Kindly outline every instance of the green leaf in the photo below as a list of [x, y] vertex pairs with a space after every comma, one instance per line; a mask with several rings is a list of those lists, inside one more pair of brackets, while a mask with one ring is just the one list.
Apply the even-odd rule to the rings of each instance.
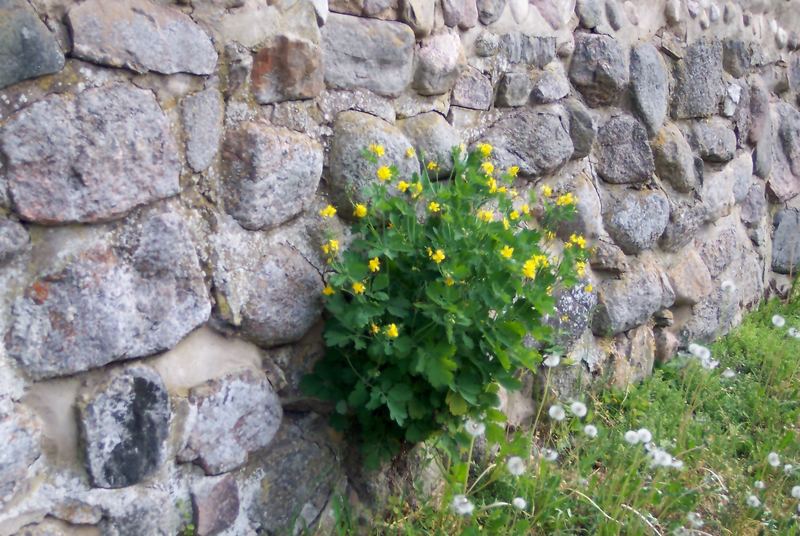
[[465, 400], [457, 392], [449, 391], [448, 392], [446, 397], [446, 401], [450, 410], [450, 413], [455, 416], [464, 416], [467, 412], [467, 404]]

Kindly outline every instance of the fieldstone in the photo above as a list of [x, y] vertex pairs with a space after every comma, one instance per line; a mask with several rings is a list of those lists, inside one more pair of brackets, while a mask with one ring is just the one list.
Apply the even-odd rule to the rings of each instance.
[[742, 86], [737, 83], [732, 83], [727, 86], [722, 105], [722, 116], [729, 118], [733, 118], [741, 100], [742, 92]]
[[340, 210], [342, 217], [349, 217], [350, 211], [343, 207], [349, 207], [351, 198], [355, 203], [365, 201], [363, 190], [366, 185], [377, 182], [376, 173], [377, 167], [363, 158], [362, 151], [373, 143], [382, 145], [385, 150], [384, 161], [389, 165], [396, 165], [398, 169], [398, 176], [407, 181], [419, 169], [417, 159], [407, 157], [406, 153], [412, 146], [400, 129], [382, 120], [368, 114], [347, 111], [339, 114], [334, 124], [329, 159], [329, 178], [332, 188], [332, 194], [336, 204], [344, 209]]
[[619, 115], [609, 120], [599, 131], [597, 139], [598, 155], [597, 171], [601, 178], [610, 183], [620, 184], [644, 182], [650, 179], [655, 171], [655, 164], [645, 127], [637, 120], [631, 116], [625, 115]]
[[488, 110], [491, 105], [493, 97], [493, 89], [491, 81], [476, 68], [470, 66], [464, 69], [454, 85], [451, 97], [451, 105], [478, 110]]
[[402, 96], [393, 102], [389, 99], [365, 90], [358, 89], [356, 90], [325, 90], [315, 102], [322, 114], [323, 121], [332, 122], [340, 112], [353, 111], [363, 112], [380, 118], [393, 124], [398, 116], [394, 106], [400, 109], [407, 104]]
[[476, 0], [464, 0], [464, 11], [458, 25], [459, 29], [465, 31], [475, 27], [478, 23], [479, 14]]
[[658, 310], [669, 307], [674, 303], [675, 295], [664, 272], [656, 264], [649, 260], [641, 260], [630, 263], [629, 268], [619, 279], [610, 279], [599, 283], [599, 304], [594, 317], [592, 328], [594, 333], [599, 336], [614, 335], [628, 330], [644, 323]]
[[183, 99], [181, 106], [182, 116], [186, 139], [186, 157], [189, 164], [195, 172], [201, 172], [210, 166], [219, 151], [224, 115], [224, 104], [220, 92], [215, 89], [207, 89]]
[[615, 0], [606, 0], [605, 4], [606, 12], [606, 16], [610, 26], [614, 31], [618, 31], [625, 25], [626, 17], [621, 5]]
[[104, 508], [103, 517], [98, 527], [98, 532], [104, 536], [136, 536], [145, 534], [155, 536], [173, 536], [177, 529], [176, 522], [179, 518], [179, 514], [174, 506], [175, 500], [168, 491], [154, 487], [139, 486], [125, 491], [124, 499], [115, 501], [108, 501], [108, 506]]
[[681, 0], [667, 0], [665, 7], [665, 17], [669, 25], [675, 25], [682, 21], [682, 9]]
[[509, 72], [505, 73], [498, 86], [496, 102], [497, 106], [510, 107], [517, 107], [527, 104], [533, 87], [533, 83], [527, 72]]
[[533, 102], [538, 103], [549, 103], [557, 101], [567, 96], [570, 91], [570, 86], [563, 68], [559, 62], [553, 62], [545, 67], [545, 69], [536, 74], [533, 81], [533, 85], [530, 96]]
[[655, 362], [659, 364], [664, 364], [672, 360], [672, 359], [677, 353], [680, 345], [680, 341], [674, 333], [667, 329], [657, 328], [652, 332], [654, 333], [655, 351]]
[[270, 444], [280, 425], [283, 414], [279, 399], [263, 372], [248, 369], [229, 374], [222, 378], [211, 380], [190, 390], [188, 397], [190, 412], [186, 445], [178, 454], [179, 461], [193, 461], [202, 467], [207, 474], [214, 475], [234, 470], [245, 464], [250, 453], [263, 448]]
[[601, 239], [597, 241], [591, 251], [590, 262], [591, 267], [595, 271], [609, 272], [615, 275], [620, 275], [628, 270], [627, 258], [621, 249], [614, 244]]
[[397, 20], [400, 16], [400, 6], [398, 0], [329, 0], [329, 10], [330, 12], [374, 18], [385, 20]]
[[800, 176], [800, 112], [794, 107], [786, 103], [780, 103], [778, 106], [778, 114], [781, 118], [778, 130], [778, 139], [783, 152], [787, 160], [792, 173], [796, 176]]
[[316, 98], [325, 89], [323, 68], [321, 62], [321, 50], [318, 45], [308, 40], [290, 35], [277, 35], [266, 41], [255, 54], [251, 73], [253, 94], [258, 103], [267, 104], [291, 100]]
[[41, 454], [41, 424], [34, 414], [21, 405], [13, 405], [9, 399], [0, 400], [0, 437], [4, 438], [6, 445], [0, 452], [0, 504], [13, 495], [26, 478], [29, 466], [38, 459]]
[[448, 27], [455, 28], [462, 20], [466, 7], [467, 0], [442, 0], [441, 2], [444, 24]]
[[105, 488], [120, 488], [139, 483], [153, 474], [165, 460], [166, 446], [171, 416], [169, 395], [162, 379], [154, 369], [143, 365], [133, 365], [110, 375], [95, 385], [86, 387], [78, 396], [77, 405], [86, 466], [93, 486]]
[[671, 327], [674, 323], [674, 315], [672, 311], [668, 309], [663, 309], [653, 314], [653, 322], [655, 327]]
[[186, 73], [201, 75], [211, 75], [216, 68], [217, 54], [209, 36], [188, 16], [177, 10], [161, 6], [147, 0], [125, 0], [111, 3], [100, 0], [88, 0], [70, 8], [65, 17], [73, 40], [72, 56], [85, 60], [114, 67], [125, 67], [140, 73], [153, 71], [165, 74]]
[[307, 136], [284, 128], [268, 126], [253, 122], [248, 122], [227, 133], [222, 149], [223, 169], [222, 189], [227, 211], [244, 227], [252, 230], [273, 228], [287, 221], [308, 208], [312, 201], [322, 173], [323, 157], [321, 145]]
[[603, 204], [605, 227], [609, 234], [627, 255], [635, 255], [642, 251], [653, 247], [665, 229], [669, 219], [670, 207], [666, 196], [658, 190], [647, 190], [639, 191], [627, 190], [610, 192], [608, 201]]
[[590, 106], [595, 107], [615, 104], [627, 89], [629, 82], [629, 73], [627, 55], [626, 51], [620, 43], [608, 35], [577, 33], [575, 37], [576, 45], [569, 70], [569, 77], [572, 82], [585, 98]]
[[575, 0], [530, 0], [530, 2], [538, 11], [542, 17], [550, 26], [554, 30], [558, 30], [565, 26], [570, 21], [575, 9]]
[[772, 168], [767, 182], [771, 195], [780, 202], [785, 202], [800, 194], [800, 113], [791, 104], [784, 102], [778, 102], [772, 110], [773, 120], [777, 127], [774, 137], [772, 156]]
[[[746, 148], [752, 121], [751, 114], [751, 98], [750, 89], [745, 80], [740, 80], [729, 86], [728, 94], [738, 94], [738, 100], [733, 115], [731, 116], [736, 134], [737, 140], [737, 146], [740, 148]], [[738, 89], [732, 89], [735, 85]]]
[[501, 168], [506, 168], [513, 165], [519, 166], [521, 175], [539, 176], [553, 171], [568, 161], [573, 153], [573, 145], [567, 129], [566, 112], [560, 107], [539, 109], [521, 108], [501, 119], [485, 132], [484, 140], [494, 146], [495, 164]]
[[454, 32], [442, 32], [422, 40], [416, 51], [416, 63], [413, 86], [421, 95], [437, 95], [449, 92], [455, 84], [466, 64], [465, 56], [460, 37]]
[[492, 24], [498, 20], [502, 14], [506, 6], [507, 0], [477, 0], [476, 3], [478, 11], [478, 18], [481, 23], [482, 24], [487, 26]]
[[513, 64], [523, 64], [541, 69], [553, 61], [556, 57], [556, 37], [533, 36], [517, 32], [510, 32], [500, 36], [500, 53], [506, 62]]
[[529, 0], [508, 0], [509, 7], [513, 17], [514, 21], [518, 24], [523, 24], [527, 18], [530, 12], [530, 4]]
[[652, 142], [652, 146], [655, 159], [655, 168], [657, 176], [666, 181], [677, 191], [683, 193], [690, 193], [698, 187], [698, 181], [696, 176], [694, 159], [691, 148], [675, 124], [670, 123], [664, 126]]
[[604, 2], [601, 0], [578, 0], [576, 4], [576, 13], [578, 16], [580, 25], [584, 28], [591, 30], [603, 24], [605, 17]]
[[417, 38], [421, 38], [430, 34], [434, 26], [434, 21], [436, 4], [436, 0], [403, 0], [400, 4], [400, 19], [410, 26]]
[[694, 248], [688, 248], [676, 257], [677, 261], [668, 272], [669, 281], [675, 293], [675, 305], [694, 305], [711, 292], [713, 288], [711, 276], [703, 260]]
[[396, 97], [411, 83], [413, 73], [413, 62], [415, 38], [414, 33], [407, 24], [377, 20], [332, 13], [321, 31], [322, 37], [324, 73], [325, 82], [329, 88], [349, 89], [364, 88], [384, 96]]
[[197, 536], [209, 536], [218, 534], [233, 526], [238, 516], [240, 503], [237, 483], [232, 475], [228, 474], [218, 479], [205, 478], [199, 481], [191, 488], [191, 496], [194, 515], [194, 523]]
[[28, 231], [20, 223], [7, 219], [0, 219], [0, 263], [1, 263], [22, 252], [27, 248], [30, 242], [30, 237]]
[[637, 111], [649, 132], [652, 136], [661, 129], [667, 114], [669, 91], [669, 77], [663, 59], [657, 49], [651, 43], [644, 43], [633, 48], [631, 52], [630, 74], [632, 98]]
[[594, 183], [588, 170], [575, 174], [565, 173], [553, 187], [559, 193], [571, 192], [576, 198], [574, 217], [560, 222], [556, 230], [557, 235], [565, 242], [574, 234], [581, 235], [592, 240], [608, 235], [605, 231], [601, 211], [601, 201]]
[[776, 141], [775, 126], [772, 117], [769, 91], [761, 78], [756, 75], [748, 79], [750, 90], [750, 112], [751, 122], [748, 140], [755, 146], [754, 153], [754, 164], [755, 174], [764, 179], [768, 178], [772, 170], [774, 146]]
[[555, 304], [554, 312], [546, 318], [545, 323], [553, 329], [553, 343], [565, 352], [569, 352], [590, 324], [592, 314], [597, 304], [597, 294], [585, 290], [586, 282], [584, 281], [570, 288], [561, 289], [554, 294]]
[[39, 276], [13, 303], [13, 323], [7, 335], [8, 352], [32, 378], [39, 379], [73, 374], [115, 362], [149, 355], [172, 348], [188, 333], [209, 318], [210, 304], [202, 270], [186, 225], [176, 212], [149, 217], [135, 228], [137, 233], [130, 238], [130, 252], [100, 243], [87, 247], [64, 267]]
[[[51, 95], [18, 112], [0, 130], [0, 151], [6, 160], [6, 180], [17, 211], [23, 219], [39, 223], [96, 222], [120, 217], [136, 206], [177, 194], [179, 190], [180, 163], [177, 157], [177, 148], [166, 117], [151, 92], [123, 85], [112, 85], [86, 90], [73, 99], [67, 96]], [[57, 143], [52, 141], [53, 132], [59, 132], [59, 139], [70, 139], [72, 143]]]
[[418, 154], [427, 161], [432, 160], [440, 164], [436, 176], [447, 177], [452, 169], [452, 150], [460, 144], [460, 138], [457, 131], [451, 126], [441, 114], [434, 112], [429, 112], [403, 120], [398, 121], [397, 125], [407, 137], [416, 149]]
[[730, 38], [723, 41], [723, 66], [726, 71], [735, 78], [741, 78], [748, 73], [752, 64], [753, 56], [753, 44], [745, 42], [739, 39]]
[[670, 220], [662, 236], [659, 240], [659, 246], [666, 251], [671, 252], [676, 252], [682, 248], [694, 238], [694, 234], [706, 220], [707, 211], [705, 207], [702, 203], [695, 202], [671, 201]]
[[782, 274], [797, 273], [800, 265], [800, 210], [796, 209], [785, 209], [778, 212], [775, 217], [774, 222], [776, 228], [773, 239], [772, 260], [772, 270]]
[[496, 55], [500, 49], [501, 43], [500, 36], [486, 29], [484, 29], [478, 33], [473, 43], [473, 48], [475, 55], [479, 57], [488, 58]]
[[722, 58], [723, 60], [722, 44], [717, 40], [700, 40], [688, 46], [684, 57], [676, 63], [673, 73], [675, 85], [672, 95], [672, 114], [674, 118], [679, 119], [714, 116], [718, 111], [719, 105], [725, 90], [723, 79]]
[[612, 383], [619, 388], [623, 388], [634, 383], [640, 382], [652, 374], [656, 351], [655, 341], [652, 329], [648, 326], [640, 326], [627, 333], [617, 335], [614, 339], [614, 350], [612, 354], [611, 371]]
[[569, 115], [570, 135], [574, 146], [573, 159], [578, 159], [586, 157], [590, 154], [596, 134], [596, 128], [592, 117], [588, 109], [578, 99], [570, 99], [565, 103], [565, 107]]
[[736, 150], [736, 137], [729, 122], [719, 117], [715, 117], [707, 120], [692, 121], [687, 132], [690, 144], [703, 160], [717, 163], [726, 162], [732, 159]]
[[751, 186], [741, 204], [740, 216], [743, 223], [749, 227], [756, 227], [760, 224], [767, 214], [767, 210], [766, 189], [764, 183], [760, 181], [752, 181]]
[[[708, 221], [714, 221], [729, 214], [736, 203], [741, 201], [745, 197], [750, 185], [752, 174], [752, 160], [749, 154], [744, 153], [728, 164], [722, 171], [709, 174], [704, 178], [701, 197], [706, 208]], [[737, 201], [737, 191], [740, 197]]]
[[54, 36], [41, 21], [26, 0], [5, 0], [0, 6], [0, 89], [28, 79], [58, 72], [65, 66], [64, 56]]

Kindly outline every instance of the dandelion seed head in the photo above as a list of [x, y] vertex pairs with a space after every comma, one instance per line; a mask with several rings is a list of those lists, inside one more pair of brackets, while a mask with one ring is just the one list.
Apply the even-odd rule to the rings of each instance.
[[788, 463], [784, 465], [783, 470], [786, 475], [791, 475], [793, 471], [794, 468], [792, 464], [788, 464]]
[[687, 520], [693, 529], [699, 529], [703, 527], [704, 523], [700, 515], [696, 512], [689, 512], [687, 515]]
[[451, 506], [455, 513], [459, 515], [470, 515], [474, 510], [474, 506], [465, 495], [456, 495], [453, 499]]
[[548, 413], [551, 419], [559, 422], [564, 420], [566, 416], [566, 413], [564, 409], [561, 405], [555, 404], [549, 408]]
[[726, 280], [721, 283], [721, 289], [726, 292], [731, 293], [729, 292], [733, 292], [736, 290], [736, 286], [733, 281], [729, 280]]
[[550, 354], [543, 362], [544, 365], [550, 368], [555, 367], [560, 364], [560, 356], [559, 356], [555, 354]]
[[587, 406], [583, 403], [578, 401], [574, 401], [570, 406], [570, 410], [576, 417], [582, 418], [586, 416], [587, 412]]
[[465, 423], [464, 427], [468, 434], [474, 437], [478, 437], [482, 435], [485, 431], [485, 424], [479, 421], [468, 419]]
[[721, 377], [726, 379], [730, 379], [735, 377], [736, 375], [735, 371], [729, 368], [727, 368], [721, 373]]
[[797, 328], [791, 327], [787, 330], [787, 334], [791, 337], [800, 339], [800, 332]]
[[588, 487], [589, 483], [588, 479], [584, 478], [580, 478], [578, 481], [578, 485], [582, 488], [584, 488]]
[[587, 424], [584, 428], [584, 433], [587, 437], [591, 439], [596, 438], [598, 434], [598, 430], [596, 426], [589, 424]]
[[793, 486], [791, 490], [791, 496], [796, 499], [800, 499], [800, 486]]
[[783, 328], [786, 322], [785, 318], [780, 315], [776, 314], [775, 316], [774, 314], [771, 320], [774, 326], [778, 328]]
[[524, 510], [527, 506], [527, 501], [521, 497], [517, 497], [512, 500], [512, 502], [513, 506], [518, 509], [520, 510]]
[[757, 496], [750, 494], [746, 499], [746, 503], [749, 507], [756, 508], [760, 507], [761, 503], [761, 502]]
[[652, 441], [652, 436], [651, 432], [647, 429], [646, 428], [642, 428], [637, 431], [639, 442], [643, 443], [647, 443], [651, 441]]
[[628, 430], [624, 435], [624, 440], [628, 443], [632, 445], [636, 445], [639, 441], [639, 435], [637, 431], [632, 430]]
[[678, 470], [682, 470], [684, 466], [684, 464], [682, 460], [677, 459], [673, 459], [671, 466], [673, 468]]
[[767, 457], [767, 461], [770, 466], [775, 467], [777, 467], [781, 464], [779, 455], [775, 452], [770, 452]]
[[754, 486], [757, 489], [762, 490], [766, 488], [766, 486], [764, 482], [760, 480], [756, 480], [758, 481], [755, 481]]
[[556, 461], [558, 457], [558, 453], [554, 450], [549, 448], [544, 448], [546, 449], [542, 449], [542, 456], [544, 460], [550, 462], [554, 462]]
[[506, 463], [507, 468], [510, 474], [514, 476], [518, 476], [522, 475], [525, 471], [525, 466], [524, 462], [521, 457], [517, 456], [509, 457]]

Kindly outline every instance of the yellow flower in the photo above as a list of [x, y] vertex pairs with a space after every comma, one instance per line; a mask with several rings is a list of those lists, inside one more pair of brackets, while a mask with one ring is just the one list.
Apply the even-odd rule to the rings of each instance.
[[433, 171], [437, 170], [439, 166], [438, 165], [437, 163], [433, 161], [429, 161], [427, 165], [427, 169], [431, 171]]
[[478, 219], [488, 223], [492, 221], [493, 219], [493, 214], [491, 211], [483, 210], [478, 210], [477, 215]]
[[498, 190], [496, 181], [493, 177], [489, 177], [486, 183], [486, 184], [489, 188], [489, 193], [494, 193]]
[[520, 215], [520, 214], [517, 210], [513, 210], [509, 215], [509, 218], [513, 221], [519, 219]]
[[325, 254], [329, 254], [336, 253], [339, 249], [339, 244], [338, 240], [331, 239], [326, 243], [322, 245], [322, 249]]
[[399, 336], [399, 332], [397, 327], [395, 323], [391, 323], [385, 327], [385, 333], [387, 337], [392, 338], [396, 338]]
[[584, 291], [587, 293], [592, 293], [593, 291], [593, 286], [592, 284], [588, 284], [584, 287]]
[[583, 277], [585, 275], [586, 267], [586, 262], [582, 261], [578, 261], [577, 263], [576, 261], [576, 272], [579, 276]]
[[551, 285], [546, 288], [546, 293], [548, 296], [552, 296], [553, 292], [553, 288], [552, 285]]
[[446, 258], [444, 253], [442, 249], [437, 249], [431, 256], [431, 260], [433, 260], [436, 264], [440, 264]]
[[541, 191], [544, 196], [549, 198], [553, 195], [553, 191], [551, 187], [547, 185], [543, 185], [545, 186], [542, 186]]
[[368, 265], [370, 271], [374, 273], [374, 272], [378, 272], [380, 269], [380, 262], [378, 257], [377, 257], [370, 259]]
[[405, 155], [408, 158], [413, 158], [416, 154], [414, 149], [412, 148], [414, 147], [410, 147], [406, 150]]
[[545, 232], [545, 237], [546, 235], [547, 240], [551, 241], [555, 239], [556, 235], [554, 231], [551, 231], [549, 230]]
[[447, 276], [444, 281], [445, 285], [448, 286], [453, 286], [455, 282], [453, 278], [451, 276]]
[[506, 186], [502, 186], [497, 189], [498, 194], [499, 193], [505, 193], [507, 192], [507, 188]]
[[490, 156], [492, 152], [493, 148], [490, 144], [486, 143], [482, 143], [478, 145], [478, 149], [483, 157], [486, 158]]
[[364, 284], [360, 282], [354, 282], [352, 285], [352, 289], [354, 294], [363, 294], [366, 288]]
[[586, 239], [582, 236], [581, 236], [573, 234], [570, 237], [570, 243], [572, 243], [578, 246], [579, 248], [584, 249], [586, 246]]
[[540, 268], [549, 266], [549, 261], [545, 255], [535, 255], [525, 262], [523, 266], [523, 275], [528, 278], [533, 279], [536, 277], [536, 271]]
[[567, 322], [569, 320], [569, 316], [566, 314], [565, 314], [560, 317], [561, 322]]
[[574, 195], [570, 192], [559, 196], [556, 200], [556, 206], [568, 206], [576, 204], [576, 199]]
[[431, 257], [433, 254], [433, 249], [432, 251], [431, 247], [427, 247], [426, 250], [428, 256]]
[[510, 224], [508, 219], [504, 217], [502, 221], [503, 226], [505, 230], [508, 230], [510, 228]]
[[392, 172], [390, 168], [386, 166], [381, 166], [376, 172], [377, 178], [382, 182], [390, 180], [392, 175]]
[[323, 290], [322, 293], [326, 296], [330, 296], [334, 294], [336, 292], [335, 291], [330, 285], [326, 285]]
[[422, 193], [423, 187], [421, 183], [420, 182], [416, 182], [411, 185], [411, 187], [416, 191], [412, 195], [413, 198], [417, 198]]
[[354, 216], [358, 218], [362, 218], [366, 216], [368, 212], [367, 208], [364, 204], [360, 204], [360, 203], [355, 205], [354, 210]]
[[433, 213], [437, 213], [440, 212], [441, 208], [440, 204], [434, 201], [431, 201], [428, 206], [428, 210]]
[[400, 181], [396, 186], [398, 190], [404, 193], [409, 189], [410, 184], [405, 181]]
[[523, 214], [528, 215], [530, 212], [530, 208], [528, 204], [523, 204], [520, 209]]
[[380, 332], [380, 327], [374, 323], [371, 323], [370, 326], [370, 331], [372, 334], [376, 334]]
[[512, 199], [518, 197], [518, 193], [516, 189], [511, 189], [509, 193], [512, 198]]
[[382, 145], [376, 144], [375, 145], [374, 143], [369, 145], [369, 150], [379, 157], [382, 157], [385, 153], [384, 147]]
[[330, 218], [334, 217], [337, 211], [336, 208], [329, 204], [327, 206], [319, 211], [320, 216], [324, 218]]
[[507, 245], [505, 245], [500, 251], [500, 255], [505, 258], [508, 259], [512, 257], [513, 256], [514, 248], [512, 248]]
[[515, 177], [517, 177], [519, 171], [519, 167], [517, 166], [512, 166], [508, 168], [507, 172], [510, 176]]
[[494, 165], [490, 162], [482, 162], [481, 167], [482, 169], [486, 175], [491, 175], [494, 171]]

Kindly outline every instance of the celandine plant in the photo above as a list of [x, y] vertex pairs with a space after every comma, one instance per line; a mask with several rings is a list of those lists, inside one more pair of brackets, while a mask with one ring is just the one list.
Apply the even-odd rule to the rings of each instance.
[[[496, 169], [491, 160], [492, 146], [483, 144], [467, 155], [461, 147], [453, 149], [453, 169], [448, 181], [432, 182], [428, 172], [438, 168], [432, 161], [411, 177], [398, 177], [396, 167], [384, 160], [384, 148], [373, 144], [363, 154], [375, 167], [377, 182], [365, 191], [366, 202], [352, 205], [354, 238], [346, 250], [333, 235], [321, 246], [330, 267], [324, 292], [327, 315], [325, 334], [327, 353], [303, 383], [306, 392], [336, 404], [331, 423], [361, 445], [368, 467], [395, 454], [405, 444], [419, 442], [442, 431], [454, 438], [463, 433], [465, 418], [483, 423], [490, 441], [503, 439], [505, 417], [499, 410], [498, 388], [518, 389], [520, 371], [536, 369], [542, 359], [538, 351], [525, 341], [526, 335], [545, 342], [550, 331], [542, 319], [554, 309], [553, 291], [560, 286], [576, 285], [585, 268], [585, 239], [575, 235], [562, 247], [556, 247], [555, 230], [560, 222], [574, 214], [575, 197], [570, 193], [555, 197], [548, 187], [542, 189], [541, 199], [521, 197], [512, 187], [519, 168]], [[331, 205], [320, 211], [323, 217], [334, 217], [337, 209]], [[417, 158], [411, 149], [405, 157]]]

